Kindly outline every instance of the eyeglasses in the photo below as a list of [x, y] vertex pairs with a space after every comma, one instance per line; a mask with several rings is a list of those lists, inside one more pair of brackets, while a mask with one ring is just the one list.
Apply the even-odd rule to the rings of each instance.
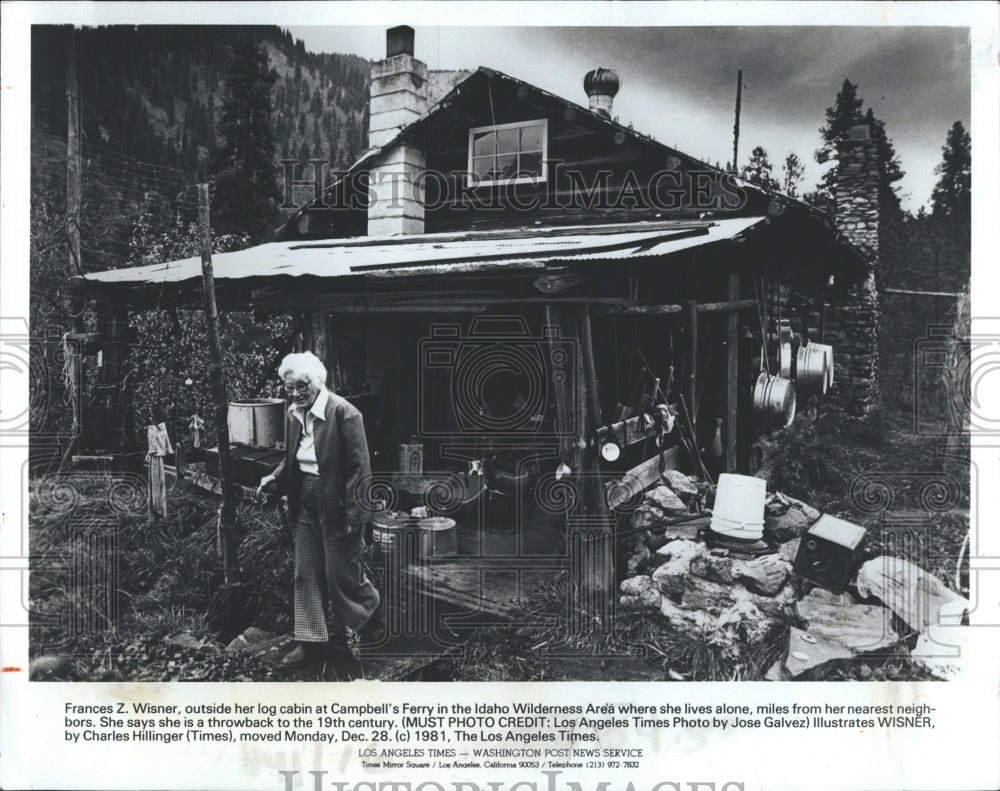
[[311, 384], [310, 382], [297, 382], [293, 383], [287, 383], [283, 385], [284, 391], [289, 394], [296, 393], [303, 394], [309, 391]]

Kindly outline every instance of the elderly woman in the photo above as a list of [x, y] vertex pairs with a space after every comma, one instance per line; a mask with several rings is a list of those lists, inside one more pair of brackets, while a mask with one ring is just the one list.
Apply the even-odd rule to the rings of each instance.
[[[369, 474], [369, 457], [361, 413], [351, 404], [325, 387], [327, 372], [322, 362], [310, 352], [286, 355], [278, 370], [290, 403], [286, 420], [286, 457], [271, 474], [261, 479], [257, 493], [270, 493], [282, 487], [288, 497], [289, 516], [294, 526], [294, 606], [296, 647], [281, 661], [286, 668], [299, 667], [322, 657], [326, 644], [346, 646], [346, 627], [357, 631], [369, 621], [379, 604], [379, 593], [365, 575], [361, 558], [364, 530], [370, 515], [360, 496]], [[328, 630], [327, 616], [333, 623]]]

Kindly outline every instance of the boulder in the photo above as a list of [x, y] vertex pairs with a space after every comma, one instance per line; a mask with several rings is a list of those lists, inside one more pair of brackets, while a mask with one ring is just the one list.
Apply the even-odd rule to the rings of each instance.
[[785, 543], [802, 535], [821, 515], [819, 511], [800, 501], [781, 495], [774, 495], [772, 499], [765, 505], [764, 528], [765, 535], [780, 543]]
[[645, 501], [637, 507], [630, 517], [631, 526], [636, 529], [648, 528], [659, 524], [667, 519], [666, 514], [658, 507], [653, 503]]
[[847, 593], [838, 595], [816, 588], [796, 605], [798, 614], [808, 625], [806, 630], [793, 629], [786, 667], [793, 677], [831, 659], [852, 657], [857, 654], [877, 651], [893, 645], [899, 641], [899, 635], [893, 630], [889, 611], [881, 607], [855, 603]]
[[715, 582], [727, 584], [732, 584], [736, 582], [737, 576], [734, 569], [737, 562], [727, 556], [716, 556], [709, 551], [692, 558], [689, 568], [690, 573]]
[[44, 655], [33, 659], [29, 665], [29, 681], [66, 681], [77, 680], [81, 678], [79, 671], [73, 660], [68, 657]]
[[668, 469], [661, 476], [663, 480], [672, 491], [680, 497], [685, 499], [698, 497], [699, 493], [697, 486], [685, 475], [678, 470]]
[[902, 559], [889, 556], [879, 556], [863, 564], [857, 574], [856, 584], [859, 592], [865, 598], [875, 596], [894, 612], [914, 631], [923, 632], [930, 626], [938, 624], [943, 606], [953, 610], [959, 608], [969, 609], [969, 602], [957, 593], [953, 592], [935, 577], [921, 568]]
[[689, 510], [688, 506], [666, 485], [658, 485], [644, 495], [643, 504], [652, 503], [669, 516], [678, 516], [688, 514]]
[[658, 610], [661, 605], [661, 595], [649, 576], [643, 575], [628, 578], [621, 583], [620, 588], [622, 595], [620, 599], [621, 605], [627, 609], [645, 609]]
[[197, 638], [191, 633], [185, 631], [166, 636], [161, 640], [168, 648], [183, 649], [199, 649], [205, 644], [205, 640]]
[[665, 557], [666, 561], [655, 570], [652, 576], [652, 580], [660, 591], [667, 595], [681, 595], [684, 590], [684, 580], [688, 576], [691, 560], [704, 551], [704, 544], [687, 540], [671, 541], [657, 551], [657, 555]]
[[775, 596], [781, 589], [787, 580], [790, 570], [789, 565], [775, 554], [763, 556], [749, 561], [740, 561], [734, 568], [735, 573], [746, 588], [752, 592], [767, 596]]
[[635, 574], [638, 569], [650, 558], [651, 554], [649, 549], [644, 542], [639, 541], [635, 546], [629, 556], [627, 562], [627, 567], [630, 574]]

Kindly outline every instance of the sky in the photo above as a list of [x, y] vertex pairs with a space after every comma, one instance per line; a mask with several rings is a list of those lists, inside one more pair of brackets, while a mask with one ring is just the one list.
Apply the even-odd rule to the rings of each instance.
[[[948, 129], [957, 119], [970, 128], [970, 50], [967, 28], [930, 27], [416, 27], [415, 55], [434, 69], [473, 69], [482, 65], [510, 74], [585, 106], [587, 102], [581, 83], [585, 73], [598, 65], [617, 70], [623, 81], [612, 111], [618, 120], [704, 161], [724, 164], [731, 159], [737, 71], [744, 71], [739, 159], [742, 166], [754, 146], [765, 147], [780, 179], [780, 166], [789, 152], [795, 152], [807, 167], [802, 187], [811, 190], [823, 172], [812, 156], [820, 144], [819, 130], [845, 79], [855, 82], [865, 110], [870, 107], [884, 123], [906, 174], [898, 186], [904, 208], [914, 211], [929, 202]], [[313, 52], [351, 52], [373, 60], [385, 56], [385, 25], [365, 27], [291, 26], [287, 28]]]

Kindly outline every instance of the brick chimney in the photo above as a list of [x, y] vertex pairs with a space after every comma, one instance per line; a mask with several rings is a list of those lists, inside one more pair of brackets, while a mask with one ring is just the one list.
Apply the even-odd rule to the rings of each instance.
[[[378, 149], [391, 141], [403, 128], [417, 119], [427, 107], [428, 66], [414, 57], [414, 30], [407, 25], [388, 29], [386, 36], [386, 58], [372, 65], [370, 96], [369, 147]], [[371, 168], [373, 202], [368, 211], [368, 235], [417, 234], [424, 232], [424, 199], [422, 182], [416, 181], [416, 175], [427, 167], [425, 153], [411, 145], [397, 145], [386, 151]]]
[[825, 340], [833, 345], [836, 364], [835, 395], [849, 414], [864, 415], [877, 403], [879, 394], [878, 365], [879, 303], [876, 275], [879, 257], [879, 164], [876, 150], [867, 125], [852, 127], [846, 140], [839, 141], [837, 177], [834, 191], [836, 224], [841, 233], [862, 250], [867, 259], [867, 269], [863, 280], [832, 305], [827, 325], [830, 329]]

